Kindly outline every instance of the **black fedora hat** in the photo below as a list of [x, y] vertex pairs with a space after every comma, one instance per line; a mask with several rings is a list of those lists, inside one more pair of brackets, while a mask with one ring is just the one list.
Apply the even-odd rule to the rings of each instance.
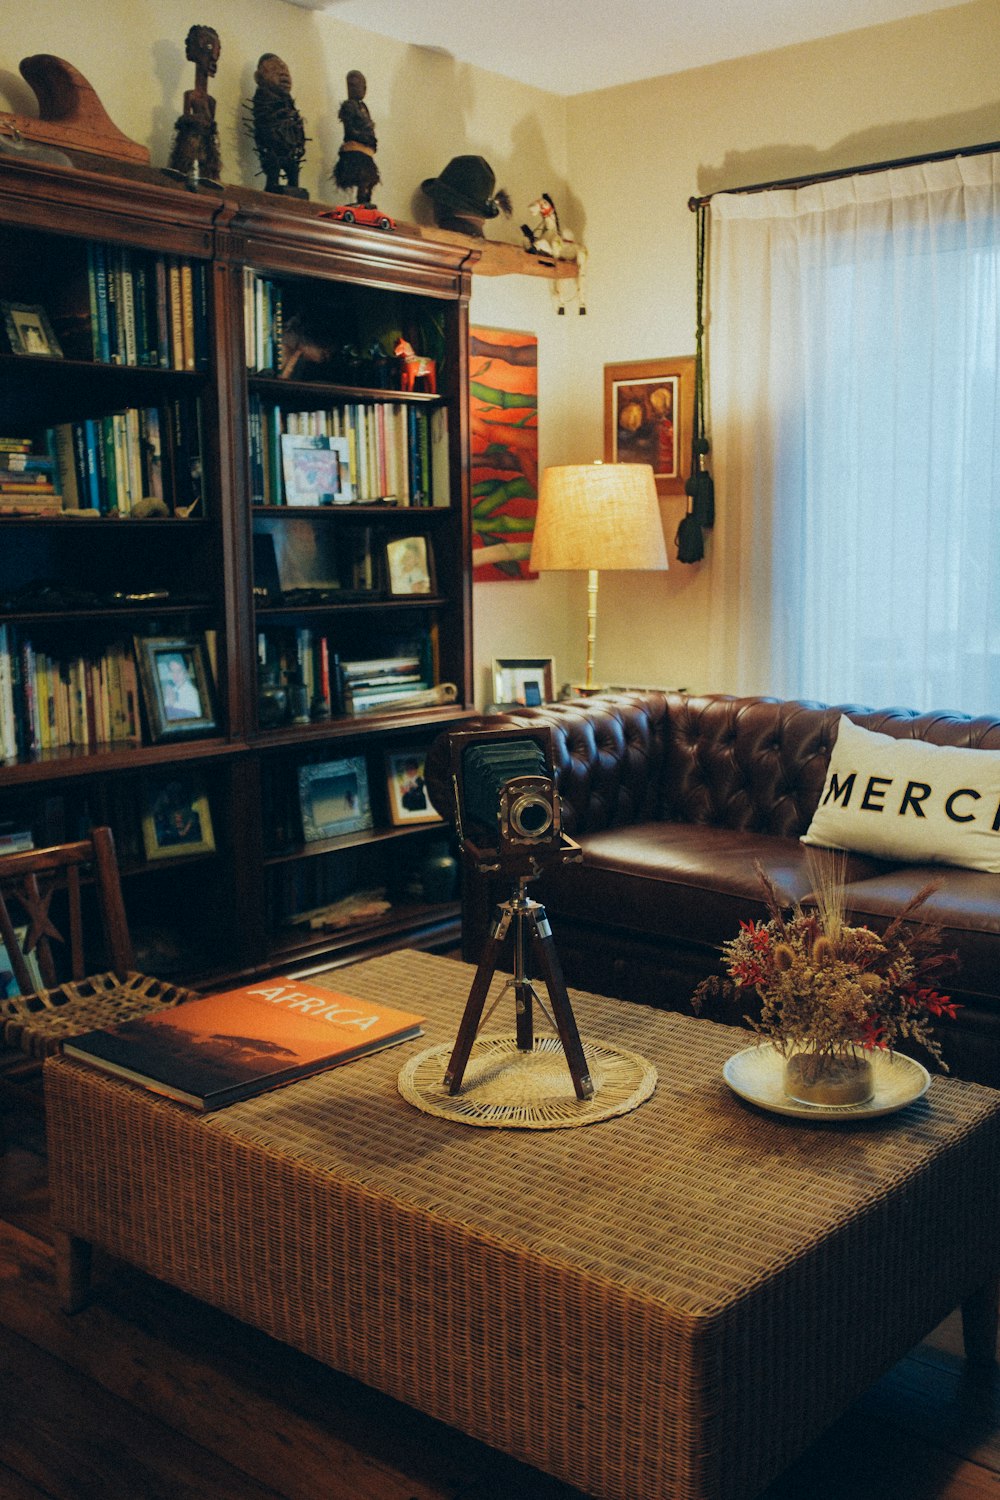
[[453, 158], [436, 178], [424, 179], [421, 189], [433, 199], [437, 208], [447, 213], [459, 214], [486, 219], [496, 217], [502, 209], [509, 213], [509, 201], [505, 192], [495, 193], [495, 174], [485, 159], [479, 156], [465, 155]]

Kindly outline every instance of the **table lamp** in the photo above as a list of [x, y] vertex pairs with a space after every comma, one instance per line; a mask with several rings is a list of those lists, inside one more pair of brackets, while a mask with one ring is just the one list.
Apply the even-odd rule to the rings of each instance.
[[668, 562], [653, 470], [648, 464], [604, 464], [599, 461], [592, 464], [549, 467], [543, 471], [530, 562], [531, 571], [587, 570], [588, 576], [587, 649], [586, 677], [581, 692], [594, 692], [594, 665], [599, 570], [667, 570]]

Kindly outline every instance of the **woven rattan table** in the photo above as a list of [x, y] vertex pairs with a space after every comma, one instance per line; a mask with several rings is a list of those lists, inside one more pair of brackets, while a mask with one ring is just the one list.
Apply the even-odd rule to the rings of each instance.
[[[887, 1119], [820, 1127], [757, 1111], [727, 1090], [720, 1069], [747, 1036], [711, 1023], [571, 992], [580, 1031], [643, 1052], [660, 1072], [656, 1094], [633, 1113], [584, 1128], [547, 1132], [472, 1128], [417, 1111], [397, 1094], [399, 1067], [430, 1043], [454, 1038], [473, 970], [423, 953], [394, 953], [330, 975], [333, 986], [426, 1013], [424, 1038], [205, 1117], [61, 1057], [45, 1064], [51, 1182], [64, 1300], [79, 1302], [86, 1248], [93, 1242], [347, 1373], [597, 1496], [633, 1500], [754, 1496], [873, 1381], [961, 1302], [983, 1349], [991, 1342], [1000, 1219], [1000, 1093], [938, 1077], [925, 1098]], [[500, 1007], [490, 1028], [512, 1021]]]

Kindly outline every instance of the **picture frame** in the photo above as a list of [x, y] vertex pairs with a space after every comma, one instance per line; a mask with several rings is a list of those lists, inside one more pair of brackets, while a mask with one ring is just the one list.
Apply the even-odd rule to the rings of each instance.
[[39, 305], [1, 301], [0, 307], [10, 351], [14, 354], [59, 359], [63, 359], [63, 352], [57, 340], [45, 309]]
[[193, 634], [179, 637], [136, 636], [133, 641], [141, 692], [151, 744], [212, 733], [219, 728], [213, 677], [204, 635]]
[[430, 539], [421, 534], [403, 536], [390, 541], [385, 546], [386, 569], [389, 591], [392, 596], [407, 596], [433, 594], [436, 588], [433, 552]]
[[298, 769], [298, 783], [304, 842], [309, 843], [372, 827], [373, 823], [366, 764], [363, 755], [333, 761], [303, 765]]
[[493, 659], [493, 696], [495, 704], [513, 706], [535, 706], [553, 701], [555, 696], [555, 676], [554, 659], [550, 657]]
[[282, 434], [281, 439], [282, 471], [286, 505], [315, 507], [353, 503], [354, 490], [350, 480], [348, 439], [341, 437], [295, 434]]
[[694, 402], [695, 359], [693, 355], [633, 362], [615, 363], [604, 365], [605, 462], [650, 464], [653, 469], [657, 492], [661, 496], [680, 496], [685, 494], [685, 483], [690, 474]]
[[442, 816], [434, 807], [427, 792], [425, 782], [426, 747], [412, 745], [385, 750], [385, 770], [390, 820], [394, 826], [443, 822]]
[[151, 862], [214, 852], [216, 848], [209, 801], [203, 779], [195, 773], [176, 767], [167, 774], [145, 778], [142, 784], [142, 832], [145, 857]]
[[[14, 974], [12, 963], [5, 944], [0, 939], [0, 999], [10, 998], [21, 993]], [[35, 990], [43, 990], [45, 986], [35, 952], [25, 953], [24, 946], [28, 933], [28, 928], [25, 924], [14, 929], [15, 940], [21, 951]]]

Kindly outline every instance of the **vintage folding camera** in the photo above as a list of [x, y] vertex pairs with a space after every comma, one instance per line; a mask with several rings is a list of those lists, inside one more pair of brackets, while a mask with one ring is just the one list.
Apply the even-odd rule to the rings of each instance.
[[577, 848], [562, 832], [561, 802], [555, 785], [551, 729], [541, 725], [537, 730], [511, 729], [485, 732], [458, 732], [449, 736], [458, 831], [464, 852], [485, 866], [498, 868], [511, 875], [530, 874], [547, 861], [566, 857]]

